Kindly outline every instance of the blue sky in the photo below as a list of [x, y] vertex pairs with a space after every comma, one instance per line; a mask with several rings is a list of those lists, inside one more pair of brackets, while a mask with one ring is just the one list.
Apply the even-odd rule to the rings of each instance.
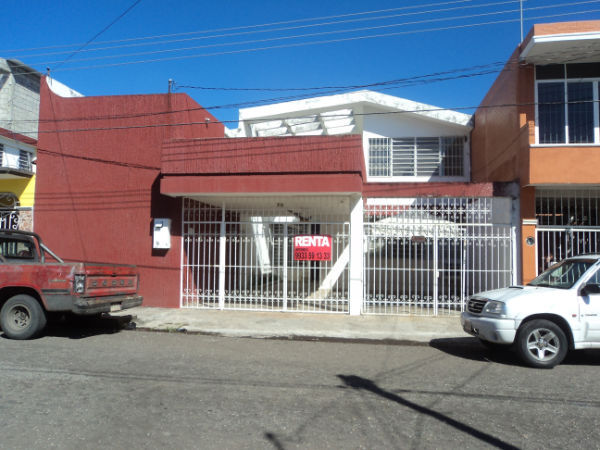
[[[169, 78], [174, 80], [174, 91], [187, 93], [231, 128], [236, 126], [238, 108], [247, 104], [273, 103], [282, 98], [297, 98], [350, 90], [354, 87], [375, 84], [371, 89], [416, 101], [452, 109], [465, 108], [478, 105], [494, 80], [501, 62], [505, 62], [520, 41], [520, 1], [513, 0], [331, 1], [224, 0], [220, 2], [177, 0], [34, 1], [4, 0], [0, 25], [3, 32], [0, 57], [18, 59], [44, 73], [48, 66], [55, 78], [87, 96], [162, 93], [167, 91]], [[523, 0], [524, 34], [536, 23], [600, 19], [600, 0]]]

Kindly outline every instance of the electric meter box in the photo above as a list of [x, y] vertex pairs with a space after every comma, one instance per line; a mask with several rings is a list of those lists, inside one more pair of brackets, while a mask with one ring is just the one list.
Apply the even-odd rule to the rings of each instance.
[[170, 231], [171, 225], [171, 219], [165, 218], [155, 218], [153, 226], [153, 249], [170, 249], [171, 245], [171, 235]]

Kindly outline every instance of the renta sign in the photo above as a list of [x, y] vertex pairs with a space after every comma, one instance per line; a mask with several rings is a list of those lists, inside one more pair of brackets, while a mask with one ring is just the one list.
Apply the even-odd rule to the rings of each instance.
[[328, 235], [298, 235], [294, 237], [294, 261], [331, 261], [331, 256], [332, 238]]

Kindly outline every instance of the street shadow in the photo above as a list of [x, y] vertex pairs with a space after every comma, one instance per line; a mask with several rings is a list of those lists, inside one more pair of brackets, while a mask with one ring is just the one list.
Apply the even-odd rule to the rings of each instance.
[[135, 324], [131, 315], [121, 316], [111, 316], [107, 313], [100, 316], [90, 316], [62, 315], [49, 318], [48, 323], [41, 337], [47, 336], [58, 337], [73, 339], [81, 339], [99, 335], [112, 334], [118, 333], [124, 330], [130, 330], [135, 329]]
[[401, 396], [380, 388], [375, 382], [369, 379], [354, 375], [343, 375], [337, 374], [338, 378], [344, 383], [343, 388], [366, 391], [413, 410], [420, 414], [426, 415], [475, 438], [482, 442], [497, 448], [506, 449], [518, 449], [518, 448], [498, 438], [432, 409], [417, 404], [404, 398]]
[[600, 366], [600, 349], [586, 349], [580, 350], [572, 351], [568, 353], [566, 359], [560, 364], [563, 365]]
[[521, 365], [514, 352], [509, 347], [503, 348], [491, 348], [483, 345], [477, 338], [468, 337], [460, 338], [448, 338], [434, 339], [429, 342], [430, 346], [447, 354], [469, 360], [485, 362], [493, 362], [501, 364], [514, 365]]
[[[476, 338], [467, 337], [463, 338], [434, 339], [429, 342], [430, 346], [450, 355], [474, 361], [491, 362], [508, 365], [527, 367], [518, 357], [516, 353], [510, 347], [502, 348], [491, 348], [484, 345]], [[587, 349], [583, 350], [570, 351], [561, 365], [588, 366], [600, 366], [600, 349]]]

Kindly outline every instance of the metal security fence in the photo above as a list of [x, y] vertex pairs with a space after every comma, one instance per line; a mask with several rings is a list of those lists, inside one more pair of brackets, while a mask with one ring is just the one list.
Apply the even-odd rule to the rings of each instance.
[[376, 204], [367, 204], [364, 211], [364, 297], [363, 312], [369, 314], [401, 314], [432, 315], [445, 314], [463, 311], [468, 297], [475, 292], [503, 287], [511, 284], [513, 277], [513, 231], [510, 225], [498, 225], [493, 223], [493, 202], [491, 198], [413, 198], [409, 199], [378, 199]]
[[537, 246], [537, 272], [540, 273], [554, 263], [571, 256], [588, 253], [600, 253], [600, 189], [567, 189], [537, 188], [536, 192]]
[[[348, 312], [348, 298], [349, 224], [345, 217], [321, 216], [304, 211], [300, 213], [281, 209], [255, 209], [214, 207], [191, 199], [184, 199], [183, 211], [182, 286], [181, 306], [185, 308], [244, 309], [252, 310], [344, 313]], [[316, 235], [331, 236], [331, 261], [296, 261], [293, 254], [293, 237], [299, 235]]]

